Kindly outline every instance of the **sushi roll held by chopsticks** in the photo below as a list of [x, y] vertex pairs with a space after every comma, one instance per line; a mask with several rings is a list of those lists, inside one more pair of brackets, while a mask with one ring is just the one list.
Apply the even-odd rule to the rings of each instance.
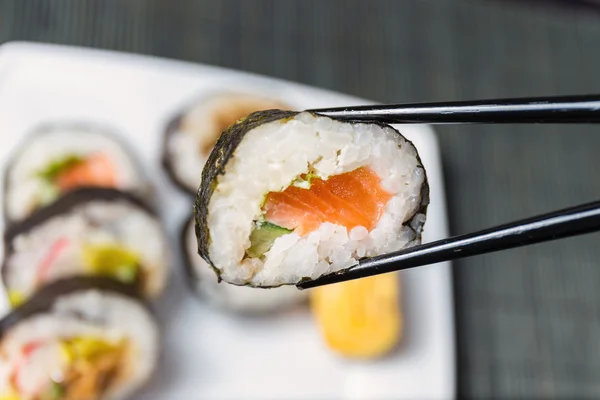
[[195, 204], [196, 233], [199, 253], [221, 279], [231, 284], [267, 287], [295, 284], [334, 272], [342, 272], [357, 264], [359, 258], [391, 252], [419, 244], [429, 201], [429, 188], [425, 171], [415, 146], [391, 126], [379, 123], [344, 122], [310, 113], [269, 110], [252, 114], [228, 128], [218, 140], [205, 165]]

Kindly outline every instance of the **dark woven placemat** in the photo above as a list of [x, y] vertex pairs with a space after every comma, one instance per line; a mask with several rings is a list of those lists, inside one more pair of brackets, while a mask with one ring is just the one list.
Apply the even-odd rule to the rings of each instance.
[[[383, 102], [434, 101], [507, 96], [551, 95], [600, 91], [600, 20], [597, 13], [558, 5], [538, 6], [542, 1], [530, 2], [435, 0], [382, 1], [128, 1], [116, 0], [90, 1], [0, 0], [0, 40], [30, 40], [82, 45], [152, 54], [237, 68], [303, 82]], [[459, 388], [461, 397], [600, 397], [600, 235], [583, 237], [456, 262], [456, 276]], [[452, 233], [463, 233], [550, 210], [596, 199], [600, 196], [600, 127], [542, 126], [460, 126], [439, 128], [445, 168]]]

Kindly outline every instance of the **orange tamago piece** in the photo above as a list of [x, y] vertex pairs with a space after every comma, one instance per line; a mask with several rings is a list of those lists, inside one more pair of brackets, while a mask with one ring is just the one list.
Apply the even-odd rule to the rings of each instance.
[[399, 342], [402, 332], [402, 317], [400, 299], [400, 283], [398, 273], [389, 273], [315, 288], [310, 291], [311, 308], [327, 345], [341, 355], [354, 358], [378, 358], [390, 352]]

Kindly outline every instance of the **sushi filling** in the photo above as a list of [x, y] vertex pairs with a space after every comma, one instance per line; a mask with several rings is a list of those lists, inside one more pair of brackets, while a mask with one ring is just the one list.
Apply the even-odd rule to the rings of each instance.
[[88, 336], [42, 341], [33, 341], [22, 345], [19, 351], [20, 355], [9, 371], [9, 382], [8, 395], [16, 399], [58, 399], [71, 400], [94, 399], [100, 398], [106, 388], [111, 386], [112, 382], [120, 379], [120, 375], [125, 373], [127, 344], [125, 339], [113, 342], [100, 337]]
[[236, 284], [250, 284], [256, 286], [276, 286], [296, 283], [303, 279], [310, 279], [356, 265], [358, 259], [401, 249], [418, 243], [425, 215], [420, 213], [429, 198], [423, 198], [426, 176], [414, 146], [391, 128], [373, 124], [358, 124], [344, 123], [302, 112], [294, 117], [264, 124], [247, 132], [225, 167], [224, 173], [218, 176], [215, 189], [208, 205], [207, 221], [211, 239], [208, 248], [211, 261], [224, 280]]
[[379, 221], [389, 200], [393, 197], [381, 187], [379, 178], [369, 167], [361, 167], [349, 172], [333, 176], [326, 180], [321, 179], [311, 174], [303, 174], [282, 192], [269, 192], [261, 209], [263, 213], [260, 220], [255, 221], [255, 227], [250, 236], [251, 245], [246, 254], [251, 257], [261, 257], [279, 236], [294, 232], [303, 237], [318, 229], [324, 222], [346, 227], [348, 231], [356, 230], [360, 232], [371, 231]]
[[116, 187], [117, 183], [115, 167], [107, 154], [100, 153], [93, 153], [87, 156], [81, 156], [73, 154], [64, 156], [58, 159], [52, 161], [37, 173], [38, 178], [43, 182], [41, 186], [42, 188], [38, 194], [37, 201], [35, 199], [35, 207], [41, 207], [57, 199], [60, 195], [77, 188], [82, 187], [108, 187], [112, 188]]

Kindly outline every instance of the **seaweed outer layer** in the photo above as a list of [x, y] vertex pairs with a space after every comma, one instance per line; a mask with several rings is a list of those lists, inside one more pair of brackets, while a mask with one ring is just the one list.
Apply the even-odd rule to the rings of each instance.
[[[198, 190], [194, 205], [195, 231], [198, 243], [198, 253], [211, 267], [217, 275], [219, 283], [222, 279], [220, 270], [212, 263], [209, 254], [210, 234], [207, 223], [208, 205], [216, 187], [219, 175], [223, 174], [227, 164], [246, 134], [252, 130], [264, 124], [280, 120], [285, 120], [293, 118], [301, 112], [277, 110], [266, 110], [252, 113], [247, 117], [238, 121], [223, 132], [212, 150], [203, 170], [201, 184]], [[424, 170], [424, 179], [421, 189], [421, 205], [403, 225], [410, 227], [415, 233], [416, 237], [420, 242], [424, 223], [415, 219], [418, 214], [426, 215], [430, 199], [430, 190], [426, 171], [417, 150], [417, 156], [418, 166]], [[407, 142], [416, 149], [413, 143], [407, 139], [396, 129], [390, 125], [377, 121], [371, 121], [366, 124], [376, 125], [393, 130]], [[227, 282], [239, 286], [251, 286], [261, 288], [273, 288], [285, 285], [295, 285], [297, 284], [286, 283], [270, 286], [257, 286], [250, 283], [240, 284]], [[364, 121], [343, 120], [331, 117], [325, 117], [344, 123], [365, 124]], [[349, 270], [345, 269], [337, 273], [342, 274]], [[316, 113], [311, 113], [312, 115], [322, 117]], [[311, 279], [303, 278], [301, 282]]]
[[38, 314], [44, 313], [50, 311], [57, 300], [64, 296], [81, 291], [96, 290], [121, 296], [142, 305], [152, 316], [152, 311], [148, 303], [141, 298], [138, 291], [130, 285], [119, 282], [110, 278], [94, 277], [80, 277], [67, 278], [55, 281], [43, 287], [39, 290], [24, 303], [14, 309], [0, 320], [0, 341], [8, 331], [21, 321]]
[[161, 159], [161, 166], [174, 185], [183, 193], [188, 196], [194, 196], [196, 191], [180, 179], [176, 173], [172, 164], [174, 160], [168, 150], [169, 141], [179, 128], [185, 113], [185, 111], [176, 115], [167, 123], [163, 137]]

